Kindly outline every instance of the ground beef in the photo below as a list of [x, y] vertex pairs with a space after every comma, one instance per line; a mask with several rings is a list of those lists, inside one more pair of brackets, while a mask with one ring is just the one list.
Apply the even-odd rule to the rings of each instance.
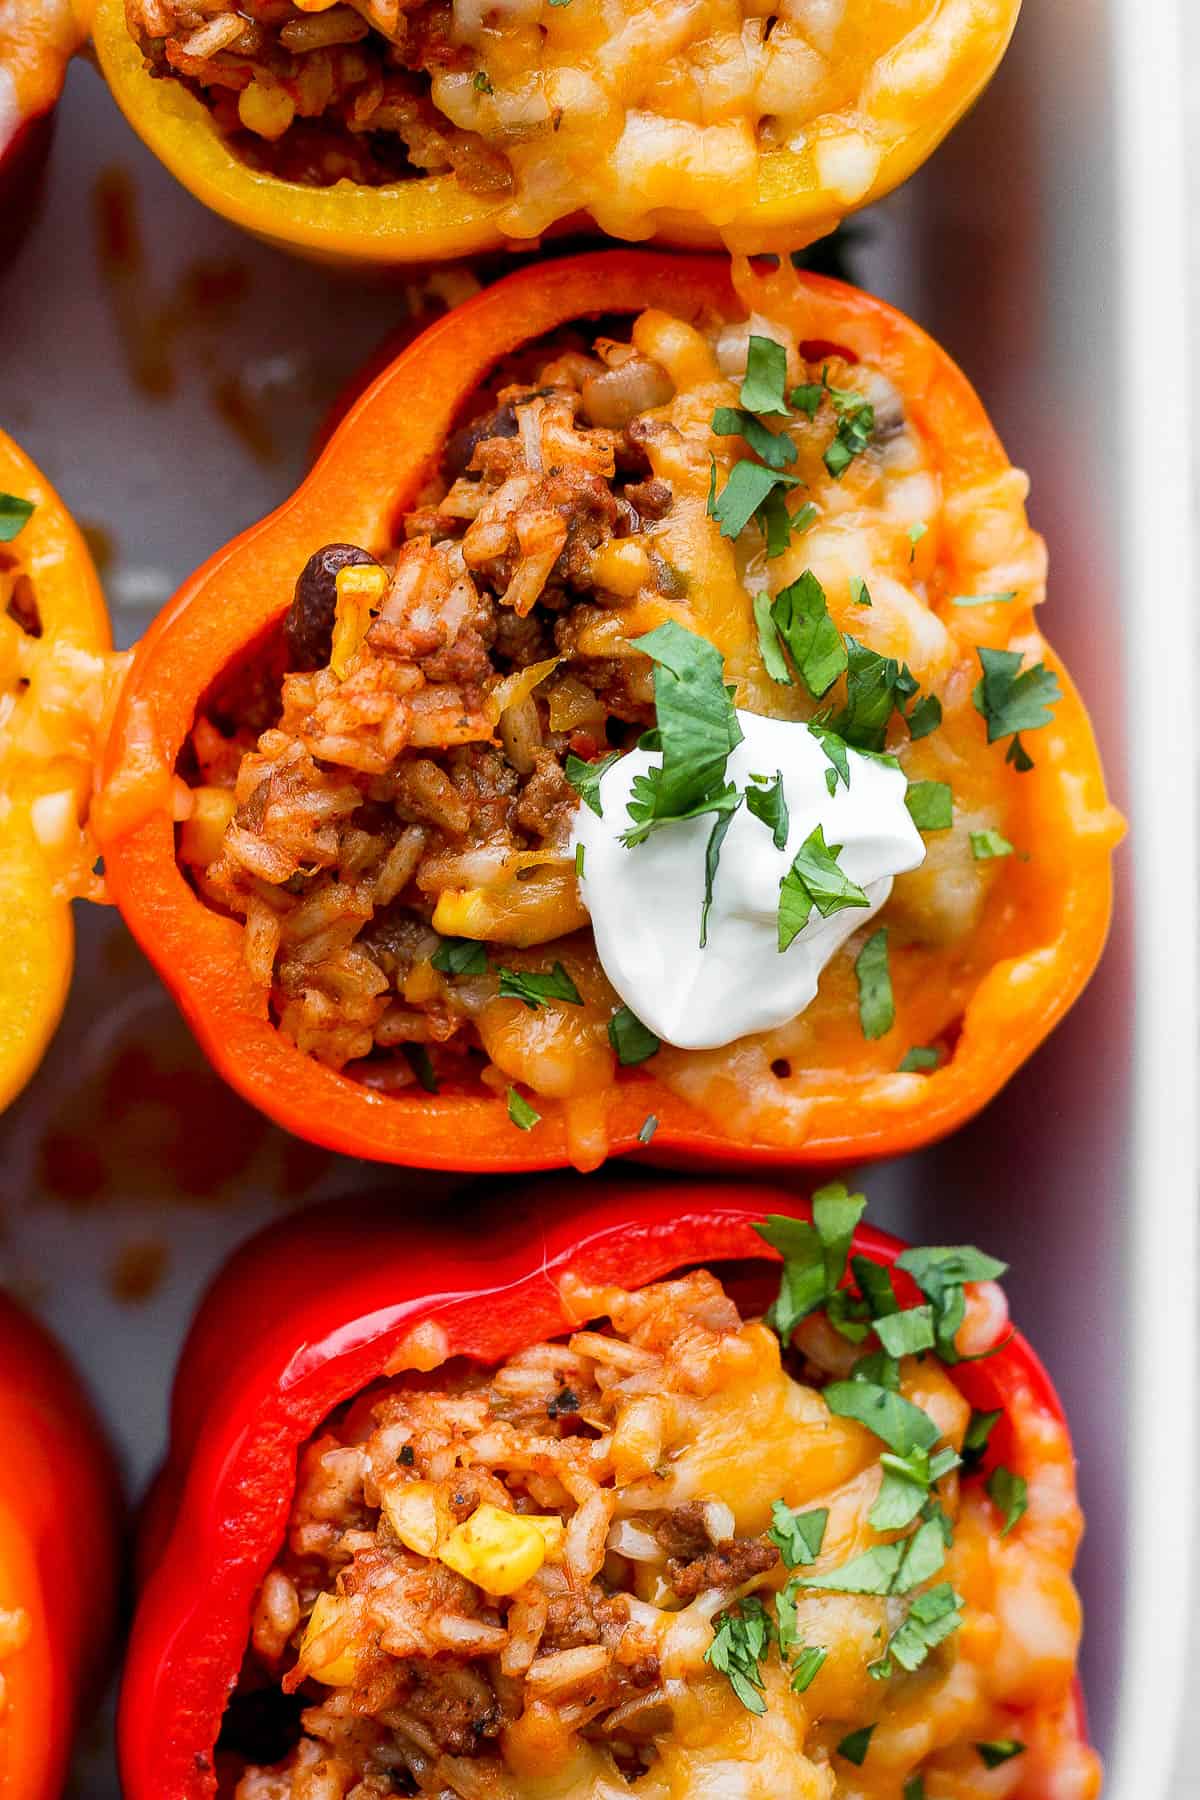
[[687, 1601], [712, 1588], [734, 1588], [773, 1567], [780, 1560], [777, 1549], [759, 1539], [729, 1539], [689, 1563], [674, 1557], [668, 1564], [668, 1573], [673, 1587], [682, 1600]]

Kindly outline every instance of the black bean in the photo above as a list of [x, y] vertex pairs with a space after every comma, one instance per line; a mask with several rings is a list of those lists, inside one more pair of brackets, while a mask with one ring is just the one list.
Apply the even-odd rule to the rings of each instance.
[[376, 558], [359, 547], [344, 543], [332, 543], [321, 548], [308, 559], [297, 581], [293, 600], [283, 623], [289, 670], [319, 669], [325, 666], [330, 659], [336, 603], [336, 577], [340, 570], [351, 566], [376, 565]]
[[477, 445], [488, 438], [511, 438], [517, 435], [519, 427], [513, 404], [506, 402], [490, 412], [455, 431], [446, 442], [443, 456], [446, 472], [452, 479], [462, 475], [470, 463]]

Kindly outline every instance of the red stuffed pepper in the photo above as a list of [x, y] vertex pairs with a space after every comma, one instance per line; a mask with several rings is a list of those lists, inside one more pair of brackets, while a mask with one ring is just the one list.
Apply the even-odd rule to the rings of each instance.
[[56, 1800], [62, 1791], [74, 1734], [84, 1703], [94, 1694], [113, 1627], [118, 1555], [118, 1491], [113, 1466], [98, 1425], [67, 1362], [38, 1326], [13, 1303], [0, 1295], [0, 1443], [4, 1448], [0, 1472], [0, 1793], [4, 1800]]
[[582, 1212], [551, 1187], [493, 1217], [429, 1228], [373, 1212], [347, 1231], [344, 1206], [266, 1232], [236, 1258], [201, 1307], [176, 1382], [171, 1453], [148, 1510], [145, 1584], [127, 1663], [119, 1730], [126, 1800], [368, 1800], [398, 1794], [481, 1800], [665, 1800], [680, 1793], [742, 1800], [1093, 1799], [1100, 1768], [1085, 1739], [1074, 1670], [1081, 1616], [1070, 1573], [1081, 1528], [1068, 1428], [1044, 1369], [1008, 1323], [995, 1260], [967, 1247], [914, 1251], [859, 1225], [864, 1199], [833, 1183], [806, 1205], [761, 1188], [625, 1185], [603, 1186]]

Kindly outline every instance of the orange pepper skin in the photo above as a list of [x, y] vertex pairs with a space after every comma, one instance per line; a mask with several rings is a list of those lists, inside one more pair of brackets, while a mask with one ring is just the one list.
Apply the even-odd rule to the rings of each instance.
[[[217, 1789], [213, 1748], [245, 1650], [254, 1595], [288, 1527], [300, 1445], [333, 1411], [384, 1375], [458, 1356], [485, 1367], [577, 1327], [561, 1288], [567, 1273], [592, 1286], [643, 1287], [685, 1267], [738, 1263], [755, 1308], [769, 1301], [778, 1284], [778, 1259], [753, 1229], [769, 1213], [812, 1219], [808, 1202], [785, 1190], [733, 1183], [659, 1182], [628, 1178], [588, 1186], [566, 1181], [506, 1192], [481, 1233], [477, 1210], [446, 1208], [436, 1222], [404, 1215], [391, 1194], [348, 1210], [344, 1202], [311, 1210], [259, 1233], [235, 1255], [210, 1289], [193, 1323], [175, 1378], [170, 1451], [143, 1515], [139, 1551], [141, 1590], [124, 1670], [118, 1720], [119, 1761], [125, 1800], [211, 1800]], [[1004, 1411], [990, 1441], [985, 1473], [998, 1460], [1018, 1473], [1035, 1466], [1044, 1421], [1066, 1424], [1050, 1378], [1026, 1340], [1015, 1331], [986, 1359], [956, 1364], [950, 1374], [974, 1409]], [[862, 1225], [854, 1234], [853, 1253], [890, 1267], [903, 1247], [896, 1239]], [[1067, 1726], [1087, 1740], [1081, 1695]]]
[[[320, 261], [360, 264], [401, 264], [465, 256], [500, 247], [530, 248], [529, 240], [506, 236], [498, 221], [510, 198], [469, 192], [447, 173], [393, 184], [385, 188], [305, 187], [252, 169], [228, 146], [203, 103], [176, 82], [152, 78], [124, 19], [124, 0], [96, 0], [92, 37], [101, 68], [120, 108], [151, 151], [198, 200], [256, 237]], [[1020, 0], [976, 0], [974, 17], [955, 53], [939, 59], [936, 73], [918, 73], [919, 99], [900, 81], [900, 92], [887, 91], [880, 103], [889, 122], [897, 109], [912, 108], [908, 126], [890, 139], [869, 187], [850, 202], [821, 181], [813, 154], [780, 149], [761, 156], [754, 202], [724, 233], [730, 245], [742, 251], [791, 250], [830, 232], [846, 214], [887, 194], [918, 169], [987, 85], [1008, 44], [1020, 9]], [[717, 248], [718, 232], [696, 213], [657, 208], [651, 213], [655, 241], [686, 248]], [[577, 214], [554, 225], [554, 231], [595, 229], [587, 214]]]
[[[73, 961], [73, 929], [69, 902], [34, 831], [30, 808], [36, 793], [37, 760], [10, 756], [8, 739], [15, 726], [7, 719], [0, 730], [0, 788], [5, 804], [0, 820], [0, 931], [6, 950], [0, 973], [0, 1110], [12, 1100], [35, 1071], [57, 1025], [67, 995]], [[15, 539], [3, 548], [13, 554], [32, 583], [42, 626], [41, 644], [92, 653], [106, 651], [111, 641], [101, 586], [85, 541], [57, 494], [22, 450], [0, 430], [0, 490], [33, 502], [35, 510]]]
[[[486, 1171], [562, 1168], [570, 1160], [561, 1104], [540, 1100], [541, 1124], [527, 1133], [512, 1128], [502, 1098], [382, 1095], [302, 1054], [274, 1028], [263, 989], [252, 980], [241, 959], [242, 925], [204, 906], [176, 866], [171, 776], [205, 691], [278, 625], [303, 562], [326, 541], [387, 544], [395, 517], [420, 491], [465, 400], [501, 357], [570, 320], [655, 307], [687, 316], [707, 307], [733, 318], [746, 316], [724, 260], [617, 251], [545, 263], [510, 276], [432, 325], [350, 409], [304, 484], [284, 506], [213, 556], [166, 607], [139, 645], [109, 739], [95, 821], [105, 853], [110, 891], [218, 1070], [250, 1101], [287, 1129], [346, 1154], [409, 1166]], [[1111, 904], [1111, 852], [1121, 824], [1105, 810], [1103, 777], [1087, 713], [1056, 659], [1046, 652], [1064, 690], [1055, 715], [1053, 749], [1024, 780], [1045, 852], [1046, 889], [1037, 899], [1047, 935], [1037, 958], [993, 966], [970, 1001], [953, 1055], [924, 1081], [918, 1102], [901, 1111], [880, 1108], [851, 1081], [818, 1097], [812, 1132], [800, 1149], [733, 1140], [642, 1070], [621, 1079], [607, 1101], [610, 1151], [644, 1155], [638, 1135], [649, 1113], [659, 1120], [648, 1160], [671, 1165], [822, 1165], [900, 1154], [939, 1138], [973, 1116], [1029, 1056], [1081, 991], [1104, 946]], [[977, 397], [957, 367], [920, 329], [885, 304], [835, 281], [800, 276], [808, 337], [823, 344], [866, 344], [937, 452], [947, 487], [1000, 474], [1010, 465]], [[1106, 828], [1075, 832], [1071, 823], [1071, 800], [1084, 797]]]
[[69, 59], [85, 40], [90, 24], [91, 0], [0, 0], [0, 265], [11, 256], [31, 219], [52, 137], [54, 109], [61, 92]]
[[59, 1800], [74, 1734], [105, 1673], [114, 1627], [120, 1544], [119, 1488], [111, 1456], [73, 1370], [45, 1332], [13, 1302], [0, 1296], [0, 1444], [0, 1612], [24, 1615], [21, 1646], [0, 1660], [6, 1699], [0, 1714], [0, 1797], [4, 1800]]

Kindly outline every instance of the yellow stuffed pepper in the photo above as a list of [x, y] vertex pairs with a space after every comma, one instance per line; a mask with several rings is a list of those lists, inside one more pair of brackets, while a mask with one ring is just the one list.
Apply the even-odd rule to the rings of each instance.
[[53, 1033], [65, 1002], [74, 956], [70, 898], [101, 891], [86, 827], [94, 758], [124, 658], [112, 654], [103, 594], [86, 543], [58, 496], [16, 444], [0, 431], [0, 931], [5, 949], [0, 974], [0, 1106], [7, 1105], [32, 1075]]
[[826, 233], [849, 212], [889, 191], [917, 168], [986, 85], [1013, 31], [1021, 0], [798, 0], [785, 14], [755, 0], [522, 0], [492, 10], [467, 0], [99, 0], [94, 36], [101, 66], [124, 113], [155, 154], [202, 202], [270, 241], [331, 259], [396, 262], [466, 254], [503, 244], [523, 244], [581, 214], [613, 236], [699, 246], [723, 240], [740, 251], [792, 250]]

